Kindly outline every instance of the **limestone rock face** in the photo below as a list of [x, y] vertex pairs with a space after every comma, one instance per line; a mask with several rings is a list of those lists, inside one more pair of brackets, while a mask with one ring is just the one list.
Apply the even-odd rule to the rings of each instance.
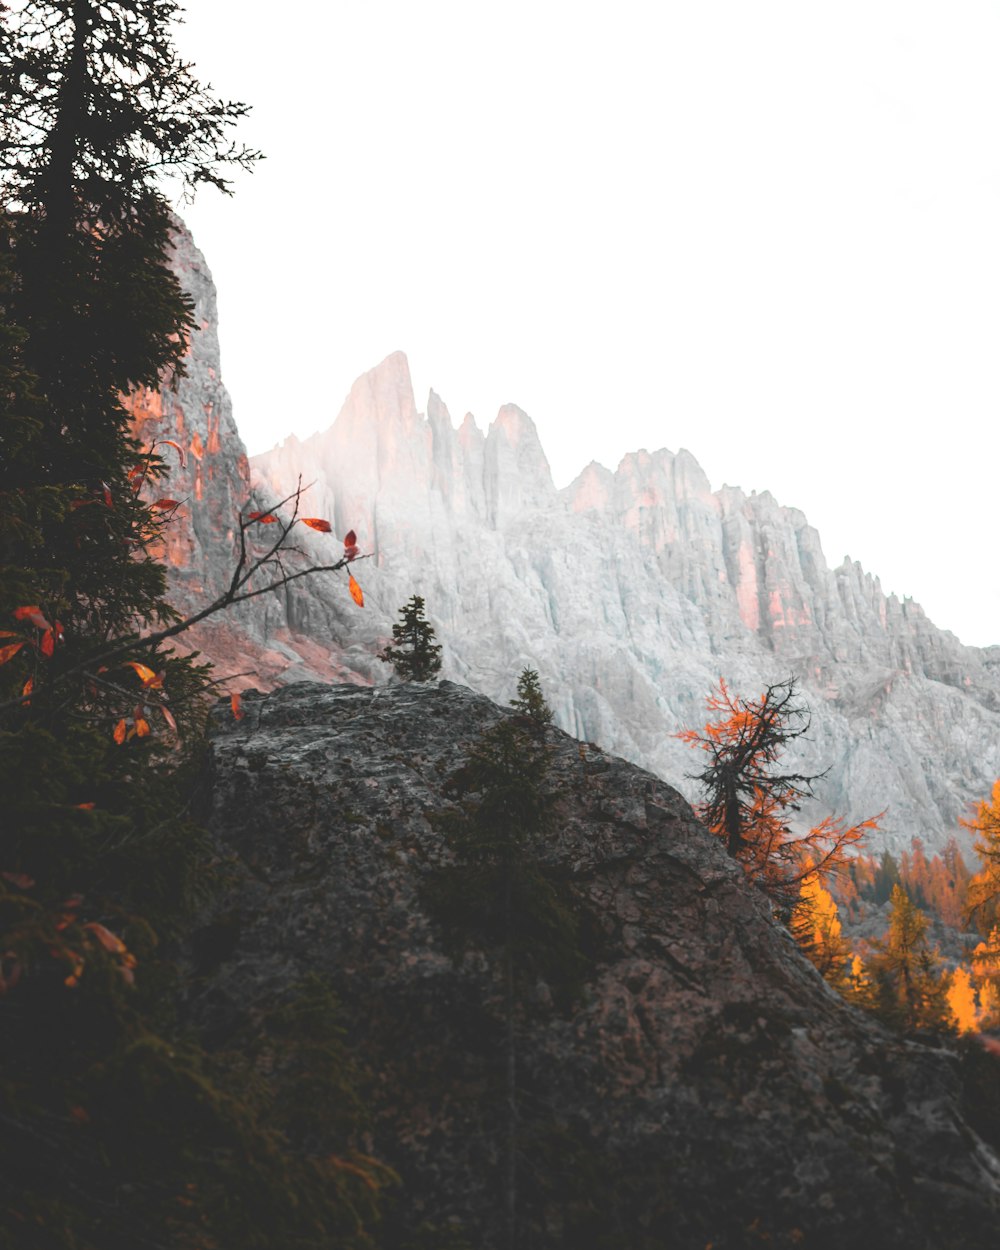
[[191, 342], [188, 375], [173, 393], [137, 396], [132, 404], [141, 438], [173, 438], [188, 450], [188, 463], [168, 482], [171, 496], [186, 500], [166, 550], [179, 607], [199, 608], [228, 582], [235, 557], [233, 526], [241, 502], [264, 508], [304, 484], [303, 511], [330, 519], [336, 535], [302, 534], [301, 545], [313, 562], [328, 563], [340, 552], [338, 536], [353, 528], [370, 560], [354, 566], [367, 603], [361, 611], [349, 600], [343, 576], [319, 575], [204, 623], [191, 638], [235, 683], [266, 688], [303, 679], [384, 683], [389, 671], [375, 659], [404, 601], [420, 593], [444, 650], [444, 673], [502, 701], [512, 696], [521, 669], [536, 668], [561, 728], [644, 766], [696, 797], [689, 779], [699, 760], [672, 735], [705, 720], [704, 699], [723, 675], [735, 691], [755, 697], [767, 683], [796, 676], [813, 717], [811, 735], [793, 762], [811, 773], [830, 769], [804, 822], [835, 811], [857, 821], [888, 808], [880, 846], [905, 847], [916, 833], [932, 848], [945, 842], [972, 801], [986, 795], [1000, 770], [1000, 648], [974, 649], [933, 626], [916, 603], [890, 596], [856, 562], [829, 569], [817, 534], [800, 511], [781, 507], [772, 496], [725, 487], [715, 492], [690, 452], [635, 451], [613, 471], [591, 463], [567, 489], [556, 491], [531, 417], [509, 404], [484, 434], [468, 414], [457, 427], [442, 400], [431, 391], [425, 417], [416, 408], [406, 358], [398, 351], [357, 381], [334, 424], [305, 441], [292, 438], [252, 462], [253, 484], [220, 375], [214, 289], [205, 262], [186, 233], [178, 232], [174, 262], [196, 302], [199, 328]]
[[[887, 1250], [985, 1250], [994, 1246], [1000, 1210], [1000, 1161], [978, 1134], [966, 1062], [939, 1044], [900, 1041], [836, 997], [771, 917], [769, 906], [695, 819], [683, 798], [658, 778], [551, 728], [546, 732], [558, 821], [538, 853], [565, 881], [602, 936], [583, 999], [558, 1008], [542, 983], [521, 993], [517, 1014], [521, 1243], [545, 1250], [606, 1246], [645, 1250], [653, 1247], [878, 1246]], [[443, 829], [460, 804], [448, 786], [476, 737], [501, 717], [501, 708], [460, 685], [368, 687], [300, 683], [245, 700], [239, 723], [223, 708], [214, 722], [206, 819], [227, 867], [227, 887], [205, 919], [206, 932], [223, 915], [229, 937], [212, 966], [191, 981], [190, 1017], [220, 1045], [310, 972], [330, 981], [342, 1002], [348, 1039], [371, 1070], [372, 1151], [396, 1167], [402, 1180], [396, 1220], [411, 1233], [421, 1221], [462, 1227], [470, 1244], [489, 1250], [501, 1244], [503, 1131], [502, 978], [496, 953], [448, 954], [424, 903], [423, 886], [452, 855]]]
[[303, 587], [296, 619], [302, 633], [375, 647], [370, 626], [387, 636], [397, 608], [413, 593], [421, 593], [444, 648], [445, 672], [496, 698], [508, 699], [524, 666], [536, 668], [562, 728], [628, 758], [693, 792], [685, 778], [698, 762], [673, 735], [705, 720], [704, 699], [723, 675], [735, 691], [756, 696], [766, 684], [796, 676], [813, 717], [812, 732], [794, 762], [812, 773], [830, 769], [803, 821], [836, 811], [858, 821], [887, 808], [881, 844], [902, 848], [918, 833], [931, 847], [945, 842], [972, 800], [987, 793], [1000, 768], [1000, 665], [992, 652], [971, 648], [933, 626], [917, 604], [890, 596], [856, 562], [829, 569], [817, 534], [799, 510], [781, 507], [769, 493], [750, 495], [726, 486], [715, 493], [690, 452], [642, 451], [627, 456], [614, 473], [592, 463], [568, 488], [556, 492], [532, 420], [517, 408], [505, 407], [483, 437], [470, 417], [456, 430], [440, 398], [431, 393], [426, 420], [415, 413], [404, 356], [397, 352], [355, 385], [343, 412], [329, 429], [300, 444], [292, 440], [252, 461], [262, 495], [284, 496], [300, 476], [317, 478], [318, 502], [373, 553], [376, 569], [366, 572], [369, 618], [343, 622], [341, 585]]

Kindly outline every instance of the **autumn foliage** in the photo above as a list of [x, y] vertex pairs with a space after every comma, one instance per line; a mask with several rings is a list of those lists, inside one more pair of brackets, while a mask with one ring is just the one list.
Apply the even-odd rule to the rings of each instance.
[[702, 730], [686, 729], [678, 737], [710, 758], [705, 770], [695, 775], [707, 795], [697, 810], [709, 830], [725, 842], [728, 853], [742, 864], [747, 876], [785, 907], [795, 906], [801, 884], [811, 874], [821, 882], [845, 865], [848, 857], [879, 824], [877, 816], [853, 825], [830, 815], [808, 830], [794, 831], [791, 822], [801, 800], [809, 797], [820, 775], [781, 770], [782, 755], [788, 744], [805, 735], [809, 724], [807, 711], [797, 702], [795, 680], [769, 686], [757, 700], [737, 697], [722, 680], [706, 702], [713, 717]]

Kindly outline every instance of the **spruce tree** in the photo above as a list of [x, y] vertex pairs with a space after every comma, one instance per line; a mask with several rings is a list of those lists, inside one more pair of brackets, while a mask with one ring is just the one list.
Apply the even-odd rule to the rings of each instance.
[[171, 967], [157, 952], [207, 885], [211, 862], [203, 836], [188, 818], [196, 763], [187, 750], [203, 717], [204, 668], [142, 640], [143, 632], [175, 617], [164, 597], [164, 572], [148, 553], [165, 520], [140, 487], [165, 471], [156, 454], [132, 441], [122, 395], [141, 385], [158, 387], [182, 369], [193, 309], [167, 264], [172, 218], [159, 179], [171, 172], [192, 189], [206, 182], [226, 190], [226, 164], [248, 165], [255, 156], [228, 138], [245, 106], [217, 100], [197, 82], [170, 42], [179, 7], [168, 0], [27, 0], [4, 12], [0, 46], [0, 182], [5, 226], [0, 251], [0, 988], [4, 1027], [0, 1032], [0, 1246], [28, 1250], [79, 1247], [126, 1250], [145, 1245], [348, 1246], [361, 1244], [381, 1179], [374, 1171], [338, 1169], [330, 1155], [303, 1166], [238, 1055], [218, 1064], [173, 1024]]
[[542, 691], [538, 671], [526, 668], [521, 673], [518, 680], [516, 697], [510, 701], [510, 706], [517, 714], [526, 717], [538, 726], [543, 726], [552, 722], [553, 714]]
[[467, 801], [466, 814], [449, 825], [449, 843], [455, 863], [430, 876], [423, 897], [457, 955], [472, 945], [492, 956], [502, 999], [502, 1085], [503, 1163], [501, 1189], [505, 1246], [510, 1250], [518, 1243], [518, 1161], [522, 1147], [522, 1113], [518, 1072], [518, 1025], [523, 1011], [524, 991], [544, 980], [556, 1004], [566, 1008], [581, 991], [590, 966], [586, 917], [577, 898], [544, 857], [544, 838], [552, 828], [556, 795], [549, 777], [550, 757], [536, 735], [537, 724], [525, 724], [525, 716], [506, 717], [480, 736], [451, 788]]
[[441, 669], [441, 646], [434, 643], [435, 631], [424, 616], [424, 599], [418, 595], [414, 595], [399, 611], [400, 621], [393, 625], [393, 645], [387, 645], [377, 657], [384, 662], [391, 663], [398, 676], [405, 680], [424, 682], [431, 680]]

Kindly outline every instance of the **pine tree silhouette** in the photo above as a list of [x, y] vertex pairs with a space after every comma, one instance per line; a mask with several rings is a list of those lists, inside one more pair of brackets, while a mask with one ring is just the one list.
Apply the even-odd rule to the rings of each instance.
[[393, 626], [393, 645], [386, 646], [378, 655], [379, 660], [392, 664], [398, 676], [406, 680], [425, 682], [431, 679], [441, 668], [441, 646], [434, 642], [435, 631], [424, 616], [424, 598], [414, 595], [399, 611], [401, 621]]

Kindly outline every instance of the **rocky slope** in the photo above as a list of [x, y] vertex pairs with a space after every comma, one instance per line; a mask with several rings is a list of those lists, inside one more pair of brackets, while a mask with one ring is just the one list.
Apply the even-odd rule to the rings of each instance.
[[[695, 1250], [767, 1246], [838, 1250], [849, 1245], [916, 1250], [987, 1250], [1000, 1218], [996, 1122], [981, 1094], [998, 1080], [990, 1055], [895, 1039], [832, 994], [677, 792], [650, 774], [550, 728], [551, 780], [558, 796], [556, 829], [537, 850], [600, 930], [599, 951], [582, 998], [560, 1009], [543, 983], [522, 992], [517, 1014], [520, 1244], [540, 1250]], [[490, 1249], [500, 1244], [502, 1172], [501, 990], [497, 958], [472, 952], [451, 958], [424, 904], [424, 886], [451, 856], [444, 830], [460, 802], [448, 788], [475, 738], [502, 716], [498, 706], [447, 680], [432, 687], [294, 684], [264, 696], [247, 695], [241, 722], [224, 708], [214, 722], [206, 819], [227, 868], [228, 885], [205, 918], [189, 1009], [192, 1021], [221, 1047], [307, 974], [317, 974], [337, 990], [349, 1041], [370, 1070], [371, 1150], [398, 1169], [402, 1183], [389, 1232], [429, 1223], [461, 1240], [426, 1242]]]
[[[903, 848], [916, 833], [933, 849], [955, 832], [958, 819], [1000, 773], [1000, 648], [972, 649], [932, 624], [916, 603], [883, 594], [878, 581], [853, 562], [829, 569], [817, 534], [798, 510], [780, 507], [773, 497], [725, 487], [714, 492], [690, 452], [637, 451], [613, 472], [593, 463], [566, 490], [556, 491], [531, 418], [513, 406], [505, 406], [484, 436], [470, 415], [457, 427], [433, 391], [424, 416], [417, 411], [405, 358], [399, 352], [359, 379], [331, 428], [303, 442], [290, 438], [252, 464], [259, 507], [307, 483], [306, 512], [330, 518], [338, 535], [353, 527], [373, 560], [355, 569], [366, 593], [366, 610], [355, 609], [340, 578], [324, 575], [261, 599], [200, 629], [195, 641], [239, 682], [266, 687], [306, 678], [383, 682], [386, 671], [373, 657], [390, 632], [398, 607], [414, 592], [422, 594], [444, 648], [445, 674], [506, 700], [524, 666], [537, 668], [562, 728], [641, 764], [693, 794], [686, 776], [696, 763], [674, 733], [704, 720], [704, 698], [722, 675], [739, 692], [755, 695], [769, 682], [796, 675], [813, 714], [813, 731], [796, 762], [811, 772], [830, 769], [803, 821], [836, 810], [856, 821], [887, 808], [881, 845]], [[220, 378], [212, 280], [189, 236], [179, 235], [175, 263], [197, 302], [200, 329], [191, 344], [190, 371], [174, 395], [140, 397], [141, 430], [181, 440], [193, 454], [170, 491], [188, 502], [168, 548], [177, 594], [185, 605], [199, 603], [230, 576], [234, 510], [251, 495], [247, 464]], [[316, 561], [329, 562], [332, 540], [307, 533], [303, 543]]]

